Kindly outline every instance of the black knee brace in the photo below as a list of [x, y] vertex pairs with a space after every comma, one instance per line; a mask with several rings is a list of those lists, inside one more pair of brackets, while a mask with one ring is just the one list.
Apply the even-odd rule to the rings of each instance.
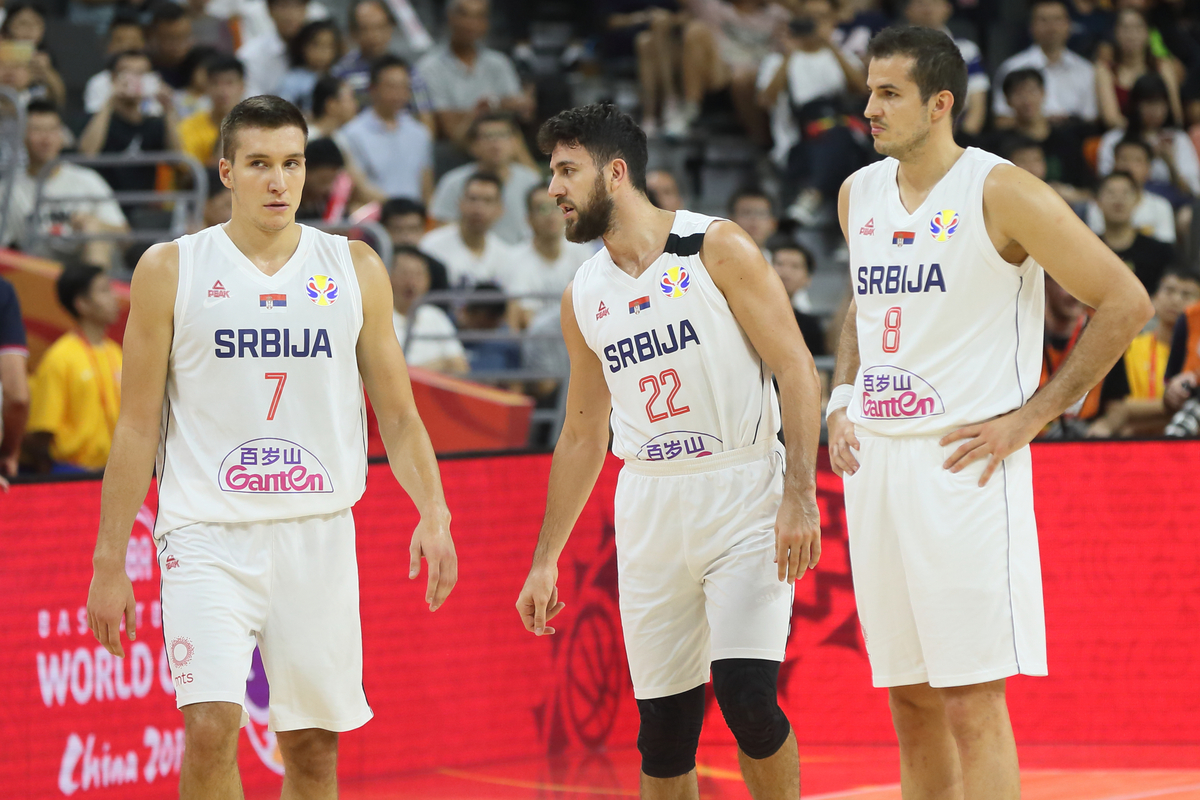
[[641, 722], [637, 742], [638, 749], [642, 756], [642, 772], [653, 778], [672, 778], [686, 774], [695, 768], [695, 759], [704, 716], [704, 697], [705, 687], [701, 685], [689, 691], [665, 697], [637, 701]]
[[754, 759], [765, 759], [775, 754], [783, 744], [790, 731], [790, 724], [777, 702], [777, 681], [780, 663], [766, 660], [737, 658], [713, 661], [711, 667], [715, 695], [724, 717], [742, 752]]

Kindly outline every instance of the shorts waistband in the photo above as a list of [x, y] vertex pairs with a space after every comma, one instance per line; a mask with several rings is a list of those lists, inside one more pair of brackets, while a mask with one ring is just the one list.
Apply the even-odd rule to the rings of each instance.
[[755, 462], [767, 458], [777, 447], [783, 449], [778, 441], [772, 439], [760, 443], [708, 456], [683, 460], [661, 461], [651, 461], [628, 459], [624, 461], [624, 469], [636, 474], [658, 477], [706, 473]]

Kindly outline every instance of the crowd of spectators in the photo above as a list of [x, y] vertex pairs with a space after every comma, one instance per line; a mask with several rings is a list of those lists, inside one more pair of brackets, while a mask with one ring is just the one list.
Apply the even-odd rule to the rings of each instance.
[[[566, 242], [543, 160], [529, 144], [539, 122], [574, 102], [571, 86], [598, 83], [619, 100], [623, 86], [637, 89], [623, 104], [639, 117], [655, 154], [721, 137], [740, 140], [755, 154], [742, 172], [743, 187], [718, 199], [700, 185], [700, 169], [674, 170], [688, 159], [658, 158], [647, 175], [648, 194], [659, 207], [721, 213], [746, 229], [778, 272], [810, 350], [824, 356], [836, 350], [838, 297], [813, 297], [813, 274], [842, 268], [834, 207], [840, 183], [875, 157], [864, 118], [867, 42], [887, 25], [911, 23], [951, 34], [967, 63], [969, 83], [957, 132], [961, 144], [988, 149], [1047, 181], [1135, 273], [1153, 296], [1159, 316], [1083, 403], [1046, 430], [1045, 436], [1126, 436], [1200, 427], [1200, 315], [1193, 208], [1200, 194], [1200, 13], [1189, 0], [1027, 0], [1018, 6], [957, 0], [603, 0], [575, 5], [538, 0], [161, 0], [67, 0], [52, 8], [34, 0], [9, 0], [0, 15], [0, 81], [26, 106], [25, 159], [15, 176], [0, 244], [69, 263], [76, 289], [59, 293], [80, 331], [32, 384], [78, 393], [64, 375], [111, 345], [94, 334], [106, 309], [100, 275], [130, 267], [136, 253], [121, 236], [160, 224], [169, 206], [131, 200], [127, 194], [189, 188], [192, 173], [151, 163], [89, 167], [62, 161], [59, 156], [183, 151], [210, 172], [202, 225], [228, 220], [231, 201], [217, 174], [220, 121], [240, 98], [277, 93], [298, 105], [310, 120], [306, 185], [297, 216], [307, 223], [339, 226], [378, 221], [391, 243], [396, 330], [412, 364], [457, 375], [524, 369], [528, 377], [502, 383], [553, 405], [562, 387], [537, 375], [564, 371], [556, 298], [596, 246]], [[32, 407], [25, 461], [42, 469], [94, 463], [53, 420], [55, 411], [13, 378], [24, 345], [0, 341], [5, 430], [25, 428], [23, 408]], [[1089, 310], [1048, 279], [1043, 378], [1049, 380], [1088, 322]], [[91, 30], [107, 62], [86, 81], [68, 81], [53, 33], [60, 22]], [[91, 417], [88, 447], [100, 447], [100, 423], [117, 396], [100, 383]], [[0, 447], [0, 471], [10, 475], [19, 451], [7, 433]], [[97, 268], [94, 286], [77, 287], [82, 270]], [[11, 301], [0, 283], [0, 307]]]

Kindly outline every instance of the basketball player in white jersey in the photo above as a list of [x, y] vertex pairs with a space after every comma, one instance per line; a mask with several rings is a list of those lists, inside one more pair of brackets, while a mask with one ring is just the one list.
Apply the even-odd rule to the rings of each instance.
[[258, 96], [239, 103], [222, 123], [221, 181], [233, 191], [232, 221], [148, 250], [135, 271], [125, 343], [123, 402], [106, 473], [87, 617], [94, 635], [113, 655], [123, 656], [119, 626], [135, 636], [135, 599], [124, 569], [127, 540], [157, 459], [159, 506], [155, 528], [162, 579], [163, 632], [185, 733], [180, 797], [210, 800], [242, 797], [236, 759], [247, 677], [257, 641], [270, 687], [269, 728], [275, 732], [285, 768], [283, 798], [335, 798], [338, 732], [362, 726], [372, 715], [362, 687], [362, 654], [352, 506], [362, 494], [366, 478], [364, 384], [372, 399], [394, 474], [422, 515], [412, 538], [409, 578], [416, 577], [423, 555], [430, 565], [426, 599], [432, 611], [443, 603], [455, 582], [457, 565], [435, 456], [413, 402], [404, 360], [393, 330], [389, 276], [370, 247], [296, 224], [294, 217], [304, 184], [306, 124], [296, 107], [276, 97]]
[[[743, 775], [755, 798], [799, 798], [799, 769], [795, 736], [777, 701], [777, 676], [786, 645], [794, 581], [816, 565], [821, 550], [815, 491], [815, 457], [819, 434], [819, 382], [782, 284], [749, 235], [730, 221], [655, 208], [645, 196], [646, 137], [630, 118], [609, 104], [565, 111], [543, 125], [538, 143], [551, 157], [551, 193], [566, 217], [567, 238], [582, 242], [602, 236], [605, 247], [581, 266], [562, 300], [562, 327], [572, 363], [565, 425], [554, 453], [546, 512], [532, 567], [516, 606], [527, 629], [538, 635], [555, 633], [547, 624], [564, 607], [557, 594], [557, 560], [603, 464], [612, 424], [614, 452], [625, 460], [616, 495], [615, 523], [622, 627], [640, 717], [641, 791], [644, 798], [697, 798], [695, 756], [704, 714], [704, 686], [712, 675], [716, 698], [738, 745]], [[787, 442], [786, 460], [777, 439], [781, 419]], [[775, 397], [771, 375], [778, 379], [781, 403]]]
[[[916, 27], [887, 29], [870, 43], [868, 116], [877, 152], [889, 157], [851, 175], [839, 194], [839, 218], [849, 245], [853, 301], [842, 333], [828, 419], [831, 462], [844, 479], [850, 552], [858, 609], [875, 685], [889, 688], [892, 714], [900, 745], [902, 794], [907, 799], [977, 800], [1020, 796], [1017, 755], [1005, 699], [1005, 678], [1015, 674], [1046, 675], [1047, 664], [1029, 443], [1041, 429], [1099, 382], [1154, 311], [1139, 281], [1046, 184], [994, 155], [956, 145], [951, 126], [966, 100], [967, 70], [955, 43], [942, 32]], [[1091, 323], [1054, 379], [1038, 392], [1043, 324], [1043, 270], [1095, 311]]]

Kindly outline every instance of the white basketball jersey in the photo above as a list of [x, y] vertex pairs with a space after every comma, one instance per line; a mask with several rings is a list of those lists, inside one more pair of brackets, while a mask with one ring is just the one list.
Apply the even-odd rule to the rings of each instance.
[[898, 161], [889, 158], [857, 171], [852, 182], [848, 217], [851, 282], [857, 306], [857, 329], [860, 366], [847, 416], [856, 424], [879, 435], [937, 435], [1014, 410], [1024, 404], [1039, 385], [1042, 352], [1044, 289], [1042, 268], [1031, 259], [1018, 266], [1001, 259], [987, 233], [983, 213], [983, 183], [994, 165], [1009, 162], [975, 148], [968, 148], [911, 215], [901, 204], [897, 182]]
[[355, 351], [363, 319], [361, 298], [347, 240], [302, 225], [299, 245], [289, 261], [272, 277], [263, 273], [236, 247], [220, 225], [179, 239], [179, 278], [158, 464], [159, 500], [155, 536], [194, 522], [248, 522], [332, 513], [352, 506], [363, 494], [366, 472], [365, 405]]
[[605, 247], [580, 267], [573, 282], [573, 309], [586, 342], [599, 358], [612, 396], [613, 452], [621, 458], [648, 461], [689, 459], [745, 447], [776, 437], [779, 427], [779, 412], [770, 371], [758, 355], [698, 256], [708, 226], [717, 219], [681, 210], [676, 215], [663, 254], [637, 279], [618, 269]]

